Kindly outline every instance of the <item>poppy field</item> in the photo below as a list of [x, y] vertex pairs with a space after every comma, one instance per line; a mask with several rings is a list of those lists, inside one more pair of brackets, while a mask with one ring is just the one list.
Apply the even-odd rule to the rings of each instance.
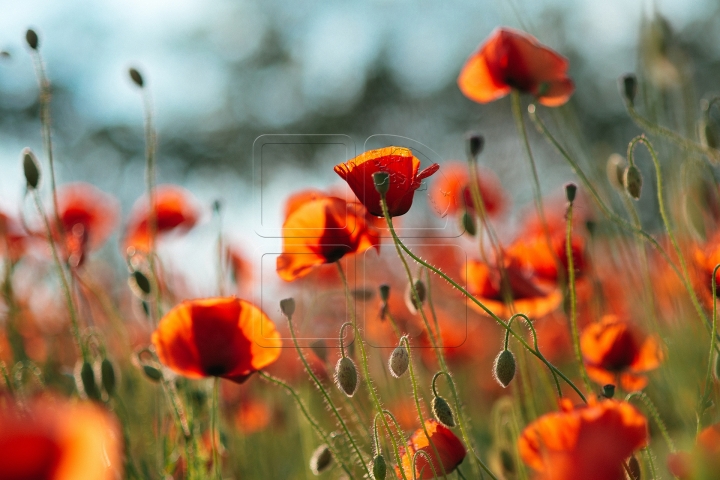
[[[342, 131], [294, 134], [279, 130], [254, 138], [251, 203], [258, 218], [234, 217], [218, 186], [212, 203], [198, 197], [191, 185], [163, 181], [163, 150], [151, 95], [158, 86], [140, 66], [124, 73], [142, 114], [142, 171], [133, 177], [140, 194], [125, 212], [115, 192], [60, 174], [56, 143], [66, 143], [53, 115], [54, 89], [45, 60], [43, 32], [28, 28], [22, 41], [37, 81], [37, 109], [30, 109], [41, 148], [22, 148], [15, 183], [24, 186], [18, 208], [0, 207], [0, 480], [223, 479], [366, 479], [605, 480], [720, 480], [720, 329], [716, 307], [720, 264], [720, 97], [675, 81], [681, 69], [660, 42], [640, 42], [638, 72], [622, 72], [615, 87], [633, 134], [589, 141], [582, 131], [571, 58], [522, 29], [500, 26], [488, 31], [453, 74], [453, 92], [466, 110], [505, 118], [503, 137], [519, 154], [499, 161], [513, 166], [515, 183], [495, 168], [498, 137], [461, 121], [463, 159], [444, 158], [418, 139], [388, 133], [369, 137], [360, 149]], [[296, 159], [306, 147], [345, 152], [310, 167]], [[276, 242], [263, 252], [230, 237], [229, 228]], [[198, 232], [209, 257], [175, 253]], [[279, 169], [284, 175], [282, 190], [267, 186]], [[654, 35], [663, 31], [657, 18], [643, 27]], [[544, 172], [543, 155], [557, 160]], [[572, 180], [552, 183], [557, 174]]]

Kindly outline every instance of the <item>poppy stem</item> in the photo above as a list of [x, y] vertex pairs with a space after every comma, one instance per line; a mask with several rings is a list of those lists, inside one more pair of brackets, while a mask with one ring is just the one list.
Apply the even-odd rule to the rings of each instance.
[[568, 276], [568, 287], [570, 298], [570, 315], [571, 331], [574, 351], [579, 370], [587, 391], [592, 391], [592, 386], [585, 367], [580, 346], [580, 336], [577, 323], [577, 304], [575, 278], [575, 271], [572, 242], [573, 201], [568, 202], [566, 218], [566, 234], [565, 241]]
[[717, 330], [717, 282], [716, 277], [720, 264], [714, 266], [711, 282], [713, 307], [712, 314], [712, 329], [708, 365], [705, 379], [704, 392], [700, 401], [696, 435], [700, 433], [701, 423], [701, 418], [706, 408], [707, 402], [711, 393], [711, 382], [714, 351], [715, 349], [715, 338]]
[[658, 411], [654, 404], [646, 394], [640, 390], [629, 394], [625, 397], [625, 401], [628, 402], [635, 398], [639, 398], [645, 405], [648, 411], [655, 421], [659, 428], [672, 454], [677, 452], [676, 448], [667, 428]]
[[345, 351], [344, 342], [344, 331], [346, 327], [351, 326], [352, 328], [353, 324], [350, 322], [347, 322], [343, 323], [340, 329], [339, 338], [339, 344], [341, 352], [341, 357], [344, 357], [343, 358], [347, 356]]
[[334, 458], [338, 461], [342, 469], [352, 478], [352, 474], [346, 465], [345, 461], [327, 434], [312, 416], [296, 391], [288, 383], [263, 371], [258, 371], [258, 375], [267, 381], [283, 388], [292, 396], [303, 415], [311, 425], [315, 431], [325, 444], [327, 444], [332, 453]]
[[211, 413], [211, 443], [213, 459], [213, 468], [215, 479], [222, 479], [222, 468], [220, 463], [219, 446], [218, 444], [220, 440], [219, 417], [219, 394], [220, 378], [216, 376], [213, 381], [213, 387]]
[[[536, 331], [530, 319], [524, 314], [520, 313], [516, 313], [508, 320], [508, 327], [510, 327], [515, 319], [519, 317], [524, 319], [526, 324], [530, 330], [532, 334], [535, 351], [540, 355], [539, 359], [547, 365], [548, 363], [540, 351], [538, 343]], [[559, 382], [557, 375], [554, 369], [548, 366], [548, 368], [553, 377], [559, 398], [563, 397], [562, 391]], [[508, 350], [509, 335], [512, 330], [508, 328], [505, 333], [504, 349]]]
[[651, 451], [649, 446], [642, 449], [643, 454], [646, 458], [650, 471], [651, 476], [651, 480], [656, 480], [657, 478], [657, 474], [655, 468], [652, 451]]
[[[417, 450], [414, 454], [412, 460], [413, 476], [413, 480], [418, 480], [416, 466], [417, 459], [420, 454], [425, 457], [428, 464], [431, 468], [435, 479], [437, 477], [437, 473], [431, 458], [427, 452], [423, 450]], [[423, 472], [422, 470], [420, 473], [422, 479]], [[440, 462], [440, 463], [442, 467], [442, 463]]]
[[[335, 263], [342, 281], [345, 293], [347, 305], [351, 319], [351, 323], [353, 327], [355, 339], [358, 343], [361, 359], [361, 365], [370, 395], [375, 407], [378, 412], [383, 412], [383, 408], [370, 376], [364, 342], [358, 328], [354, 305], [350, 291], [348, 282], [343, 268], [340, 262], [336, 261]], [[400, 456], [398, 447], [393, 436], [390, 434], [391, 443], [393, 447], [393, 451], [398, 465], [402, 465], [402, 461]], [[382, 418], [385, 429], [390, 433], [390, 428], [383, 414]], [[403, 480], [408, 480], [403, 469], [401, 469]], [[363, 460], [363, 466], [368, 469]]]

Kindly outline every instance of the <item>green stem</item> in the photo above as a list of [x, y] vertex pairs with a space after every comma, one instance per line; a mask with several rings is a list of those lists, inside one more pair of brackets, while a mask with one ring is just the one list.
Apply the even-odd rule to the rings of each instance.
[[646, 458], [649, 468], [650, 468], [651, 480], [655, 480], [657, 479], [657, 475], [654, 463], [652, 456], [652, 451], [651, 453], [650, 447], [645, 447], [642, 451], [643, 451], [643, 453]]
[[655, 421], [659, 428], [672, 454], [676, 452], [676, 448], [672, 439], [669, 434], [668, 430], [657, 409], [651, 400], [644, 392], [639, 391], [631, 393], [626, 396], [625, 401], [628, 402], [635, 397], [640, 398]]
[[713, 356], [716, 344], [715, 339], [717, 328], [717, 284], [716, 277], [720, 264], [717, 264], [714, 268], [711, 281], [713, 308], [712, 311], [712, 326], [710, 344], [708, 364], [705, 377], [704, 392], [701, 399], [700, 411], [698, 417], [697, 430], [696, 435], [699, 434], [701, 426], [701, 417], [704, 412], [706, 403], [711, 393], [711, 384], [713, 360]]
[[211, 412], [211, 443], [213, 459], [213, 465], [214, 475], [216, 479], [222, 479], [222, 469], [220, 464], [219, 447], [218, 443], [220, 438], [219, 423], [219, 392], [220, 378], [216, 376], [213, 381], [213, 388]]
[[[416, 466], [417, 456], [421, 455], [425, 457], [428, 464], [431, 468], [435, 479], [437, 477], [437, 473], [434, 466], [431, 458], [427, 452], [423, 450], [417, 450], [414, 454], [412, 460], [413, 480], [418, 480]], [[442, 468], [442, 462], [438, 459], [440, 463]], [[421, 475], [423, 474], [421, 471]]]

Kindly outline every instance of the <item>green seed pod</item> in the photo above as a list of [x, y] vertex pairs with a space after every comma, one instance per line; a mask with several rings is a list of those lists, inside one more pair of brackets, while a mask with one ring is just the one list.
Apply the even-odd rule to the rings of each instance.
[[626, 191], [634, 200], [639, 200], [641, 192], [642, 184], [642, 177], [639, 169], [634, 165], [626, 167], [624, 174], [623, 183]]
[[22, 153], [23, 159], [23, 168], [28, 190], [29, 189], [36, 189], [39, 183], [40, 175], [40, 168], [36, 157], [30, 148], [25, 148]]
[[399, 378], [401, 376], [407, 371], [409, 364], [409, 353], [403, 343], [402, 343], [393, 350], [388, 363], [390, 372], [395, 378]]
[[474, 216], [465, 211], [462, 216], [461, 221], [461, 226], [469, 235], [474, 237], [477, 233], [477, 227], [476, 222]]
[[510, 350], [505, 350], [504, 348], [496, 358], [494, 364], [494, 377], [503, 388], [507, 387], [514, 377], [516, 369], [516, 364], [514, 356]]
[[104, 358], [101, 363], [100, 369], [101, 373], [101, 382], [104, 389], [111, 397], [114, 392], [116, 387], [116, 376], [114, 367], [112, 363], [106, 358]]
[[383, 197], [389, 190], [390, 184], [390, 178], [389, 173], [385, 172], [375, 172], [373, 176], [374, 185], [377, 192]]
[[373, 475], [374, 480], [383, 480], [386, 478], [387, 470], [387, 466], [383, 455], [376, 455], [373, 460], [373, 469], [372, 467]]
[[389, 299], [390, 290], [390, 286], [386, 284], [382, 284], [379, 288], [380, 292], [380, 295], [382, 302], [387, 303]]
[[134, 83], [138, 86], [142, 88], [144, 85], [144, 81], [142, 76], [138, 70], [134, 68], [130, 68], [129, 73], [130, 77]]
[[156, 383], [162, 380], [163, 376], [162, 372], [158, 369], [149, 365], [143, 365], [142, 368], [145, 375], [151, 381]]
[[631, 476], [631, 480], [641, 480], [641, 469], [637, 458], [633, 455], [628, 462], [628, 469]]
[[145, 274], [140, 271], [133, 271], [128, 280], [128, 284], [131, 290], [137, 296], [142, 299], [147, 297], [152, 291], [151, 284], [149, 280]]
[[630, 105], [634, 105], [634, 99], [636, 95], [637, 91], [637, 80], [634, 74], [627, 74], [622, 77], [622, 85], [623, 95]]
[[358, 376], [356, 367], [353, 361], [348, 357], [341, 357], [336, 364], [335, 375], [334, 375], [337, 386], [349, 397], [353, 397], [358, 385]]
[[577, 185], [574, 183], [570, 182], [565, 185], [565, 187], [566, 197], [569, 203], [573, 203], [576, 196], [577, 189]]
[[607, 384], [603, 386], [602, 391], [602, 396], [606, 398], [611, 399], [614, 397], [615, 393], [616, 386], [612, 384]]
[[432, 410], [435, 417], [439, 422], [448, 427], [454, 427], [455, 423], [453, 413], [451, 408], [445, 399], [439, 396], [435, 396], [433, 400], [432, 405]]
[[39, 39], [37, 33], [32, 29], [28, 29], [26, 32], [26, 36], [25, 36], [27, 44], [34, 50], [38, 50], [37, 49], [39, 45]]
[[89, 362], [85, 361], [81, 364], [80, 375], [80, 384], [78, 385], [78, 390], [82, 392], [88, 398], [94, 400], [101, 400], [101, 393], [97, 385], [94, 368]]
[[332, 460], [332, 454], [327, 444], [323, 444], [316, 448], [311, 457], [309, 462], [310, 468], [314, 475], [318, 476], [323, 472], [327, 470], [331, 464]]
[[477, 133], [471, 133], [466, 136], [466, 146], [467, 150], [468, 158], [475, 161], [482, 151], [484, 147], [484, 137]]
[[282, 312], [286, 317], [290, 318], [294, 314], [296, 305], [295, 304], [294, 298], [287, 298], [280, 301], [280, 308]]

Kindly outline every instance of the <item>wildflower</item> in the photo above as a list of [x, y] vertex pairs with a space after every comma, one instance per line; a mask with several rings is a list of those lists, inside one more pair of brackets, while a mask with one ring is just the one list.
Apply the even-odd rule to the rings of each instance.
[[200, 299], [185, 301], [175, 307], [164, 316], [152, 336], [152, 341], [161, 362], [177, 373], [189, 378], [199, 378], [215, 376], [242, 383], [253, 373], [273, 363], [280, 355], [281, 339], [271, 320], [258, 308], [249, 302], [232, 297]]
[[295, 204], [289, 210], [283, 226], [283, 252], [277, 259], [277, 273], [283, 280], [291, 281], [306, 275], [316, 266], [337, 261], [346, 255], [365, 251], [373, 247], [379, 250], [378, 235], [368, 227], [357, 205], [348, 203], [339, 198], [318, 194]]
[[[430, 201], [435, 213], [442, 217], [467, 212], [471, 215], [475, 216], [475, 211], [467, 166], [459, 162], [451, 162], [443, 166], [443, 172], [431, 186], [429, 191]], [[490, 170], [479, 167], [478, 182], [480, 193], [485, 210], [488, 216], [493, 217], [503, 212], [507, 205], [508, 201], [497, 176]]]
[[[200, 218], [200, 211], [192, 194], [179, 186], [171, 185], [162, 185], [156, 187], [153, 194], [154, 199], [155, 227], [156, 234], [160, 235], [174, 231], [183, 232], [192, 228]], [[129, 253], [133, 251], [142, 251], [147, 252], [152, 246], [152, 237], [150, 227], [149, 201], [146, 196], [139, 198], [132, 209], [122, 245], [125, 251]]]
[[592, 324], [585, 328], [581, 335], [580, 342], [581, 349], [588, 374], [592, 379], [602, 385], [607, 384], [617, 384], [617, 376], [619, 375], [619, 384], [625, 391], [635, 391], [644, 388], [647, 384], [647, 377], [642, 374], [658, 367], [662, 359], [659, 343], [654, 336], [643, 337], [633, 326], [613, 315], [606, 315], [599, 322]]
[[544, 415], [526, 427], [518, 441], [520, 455], [524, 462], [537, 472], [536, 480], [624, 480], [625, 478], [623, 463], [636, 450], [646, 445], [648, 441], [647, 420], [630, 403], [611, 400], [598, 401], [594, 398], [590, 398], [588, 404], [574, 408], [568, 399], [563, 399], [560, 405], [561, 411]]
[[335, 172], [344, 179], [361, 202], [371, 214], [379, 217], [383, 216], [380, 201], [380, 194], [376, 191], [373, 178], [373, 174], [377, 172], [387, 172], [390, 176], [389, 190], [385, 195], [390, 216], [394, 217], [403, 215], [408, 212], [412, 204], [414, 193], [421, 185], [423, 180], [438, 171], [439, 165], [434, 163], [419, 173], [420, 160], [413, 155], [410, 149], [399, 147], [386, 147], [366, 152], [345, 163], [338, 164], [334, 168]]
[[[438, 475], [442, 475], [443, 470], [449, 474], [464, 460], [466, 453], [465, 447], [454, 433], [448, 428], [433, 419], [425, 420], [425, 427], [435, 448], [431, 446], [422, 428], [416, 430], [410, 438], [407, 445], [399, 448], [402, 461], [402, 466], [408, 478], [412, 478], [412, 460], [415, 452], [421, 450], [428, 454], [432, 460], [432, 464]], [[418, 479], [427, 479], [434, 478], [432, 469], [425, 456], [419, 455], [416, 461], [415, 468]], [[398, 478], [402, 478], [400, 467], [395, 466]], [[435, 452], [436, 448], [440, 458], [438, 459]]]
[[574, 84], [566, 73], [568, 66], [567, 59], [540, 43], [533, 37], [523, 32], [508, 28], [499, 28], [494, 31], [486, 42], [468, 60], [458, 78], [458, 85], [463, 94], [472, 100], [481, 103], [487, 103], [505, 96], [514, 89], [535, 96], [541, 104], [552, 107], [566, 103], [574, 91]]
[[702, 430], [698, 436], [696, 445], [692, 453], [686, 452], [679, 452], [670, 455], [668, 459], [668, 466], [671, 473], [682, 480], [695, 480], [717, 478], [720, 473], [720, 423], [716, 423]]

